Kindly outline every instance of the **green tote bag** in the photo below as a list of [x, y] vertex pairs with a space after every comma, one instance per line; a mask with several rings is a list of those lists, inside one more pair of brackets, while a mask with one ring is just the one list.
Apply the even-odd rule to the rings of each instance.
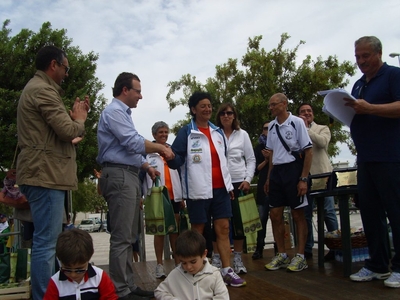
[[151, 193], [146, 196], [144, 204], [145, 220], [146, 234], [153, 235], [164, 235], [172, 233], [177, 233], [178, 231], [173, 209], [172, 205], [167, 188], [159, 185], [160, 181], [160, 177], [156, 177], [155, 183], [149, 191]]
[[250, 194], [244, 195], [242, 191], [239, 197], [233, 200], [232, 205], [234, 218], [232, 223], [234, 232], [238, 236], [245, 236], [247, 243], [246, 252], [254, 252], [256, 243], [256, 234], [262, 227], [259, 215], [254, 196], [254, 194]]

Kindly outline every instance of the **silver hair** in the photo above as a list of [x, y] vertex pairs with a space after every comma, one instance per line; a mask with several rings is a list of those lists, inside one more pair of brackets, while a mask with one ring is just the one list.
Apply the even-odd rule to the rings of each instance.
[[373, 36], [364, 36], [355, 41], [355, 47], [360, 44], [364, 43], [368, 43], [372, 48], [374, 52], [379, 53], [383, 52], [382, 51], [382, 44], [380, 40], [377, 37]]
[[160, 128], [167, 128], [169, 131], [169, 127], [168, 124], [163, 121], [159, 121], [155, 123], [154, 124], [152, 127], [152, 134], [155, 135]]

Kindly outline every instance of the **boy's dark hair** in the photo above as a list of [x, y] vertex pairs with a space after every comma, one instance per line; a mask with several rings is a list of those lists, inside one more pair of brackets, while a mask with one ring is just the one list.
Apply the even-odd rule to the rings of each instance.
[[185, 258], [199, 256], [203, 256], [206, 248], [206, 241], [204, 237], [198, 232], [194, 230], [186, 230], [177, 237], [176, 244], [176, 248], [175, 255]]
[[117, 97], [117, 96], [121, 95], [123, 88], [126, 87], [129, 89], [132, 89], [132, 81], [133, 79], [139, 81], [140, 83], [140, 81], [139, 77], [135, 74], [126, 72], [122, 72], [124, 73], [119, 74], [114, 84], [113, 91], [113, 97]]
[[217, 111], [216, 118], [216, 125], [221, 128], [222, 128], [222, 124], [220, 115], [219, 114], [224, 111], [225, 111], [229, 108], [231, 108], [234, 114], [235, 119], [234, 117], [232, 124], [232, 129], [235, 130], [239, 130], [240, 128], [240, 123], [238, 119], [238, 114], [236, 108], [230, 103], [222, 103]]
[[74, 228], [76, 229], [67, 230], [61, 233], [58, 237], [56, 245], [56, 255], [58, 258], [64, 265], [69, 266], [77, 264], [83, 264], [88, 262], [92, 256], [94, 252], [93, 241], [91, 235], [85, 231]]
[[212, 98], [210, 93], [200, 91], [196, 91], [190, 96], [188, 104], [189, 105], [190, 115], [195, 118], [195, 114], [192, 112], [191, 108], [196, 106], [201, 100], [206, 99], [210, 100], [210, 102], [212, 102]]
[[62, 50], [54, 46], [50, 45], [49, 46], [45, 46], [41, 48], [38, 52], [36, 56], [35, 65], [37, 70], [46, 71], [49, 67], [52, 60], [56, 60], [58, 64], [62, 65], [64, 58], [66, 58], [67, 57], [65, 52]]

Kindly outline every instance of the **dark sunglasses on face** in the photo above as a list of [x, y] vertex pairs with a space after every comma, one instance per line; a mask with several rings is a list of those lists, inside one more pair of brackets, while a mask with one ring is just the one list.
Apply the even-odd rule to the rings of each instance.
[[264, 127], [263, 126], [263, 130], [268, 130], [268, 126]]
[[219, 116], [225, 116], [226, 115], [231, 116], [235, 113], [232, 111], [223, 111], [219, 113]]
[[67, 268], [60, 267], [60, 271], [61, 271], [66, 274], [74, 273], [78, 274], [82, 274], [86, 272], [87, 271], [87, 267], [86, 269], [65, 269]]

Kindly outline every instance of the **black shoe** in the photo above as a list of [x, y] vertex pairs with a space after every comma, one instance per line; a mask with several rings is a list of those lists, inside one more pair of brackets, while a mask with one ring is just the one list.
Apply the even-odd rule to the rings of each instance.
[[313, 257], [313, 253], [311, 252], [309, 252], [305, 251], [304, 253], [304, 257], [307, 259], [311, 259]]
[[144, 297], [154, 298], [154, 291], [149, 291], [143, 290], [139, 287], [138, 287], [133, 291], [131, 291], [130, 295], [134, 295]]
[[331, 250], [329, 250], [329, 252], [324, 256], [324, 260], [325, 262], [335, 260], [335, 252]]
[[252, 258], [254, 260], [255, 260], [263, 258], [263, 251], [259, 249], [258, 249], [253, 253]]

